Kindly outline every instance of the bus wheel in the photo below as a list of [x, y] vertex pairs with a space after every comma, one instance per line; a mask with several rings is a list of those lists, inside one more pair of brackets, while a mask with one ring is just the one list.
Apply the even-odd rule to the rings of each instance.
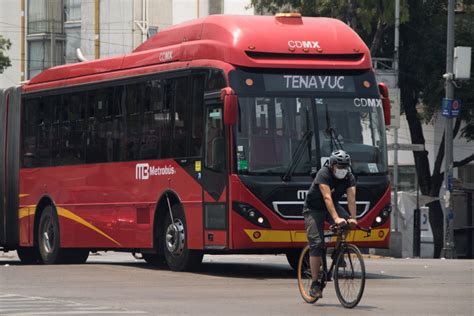
[[198, 268], [202, 261], [203, 255], [201, 251], [188, 249], [186, 239], [186, 225], [184, 213], [181, 205], [177, 204], [172, 207], [174, 223], [171, 222], [170, 216], [168, 213], [165, 221], [163, 241], [164, 239], [164, 253], [166, 262], [170, 269], [174, 271], [179, 271], [194, 270]]
[[52, 206], [47, 206], [43, 211], [40, 218], [38, 229], [38, 249], [41, 261], [45, 264], [50, 264], [59, 263], [61, 258], [60, 244], [59, 223], [57, 215], [55, 211]]
[[286, 257], [289, 264], [296, 272], [298, 269], [298, 267], [299, 257], [301, 253], [301, 249], [294, 249], [296, 250], [291, 250], [286, 253]]
[[89, 250], [87, 249], [63, 249], [62, 252], [62, 258], [64, 263], [69, 264], [82, 264], [86, 262], [88, 258], [89, 254]]
[[30, 247], [22, 247], [17, 249], [17, 254], [23, 265], [24, 264], [35, 264], [39, 263], [39, 258], [38, 253], [36, 248]]
[[142, 252], [142, 256], [145, 261], [149, 264], [156, 266], [160, 266], [164, 264], [165, 263], [165, 259], [163, 255], [159, 254], [143, 253]]

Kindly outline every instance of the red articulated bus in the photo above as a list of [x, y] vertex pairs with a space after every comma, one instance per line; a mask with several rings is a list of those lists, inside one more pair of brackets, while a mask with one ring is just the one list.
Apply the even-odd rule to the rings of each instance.
[[340, 21], [327, 18], [307, 18], [294, 13], [274, 16], [210, 16], [163, 30], [128, 55], [54, 67], [43, 72], [23, 85], [2, 91], [0, 100], [0, 195], [0, 249], [16, 251], [24, 263], [81, 263], [86, 261], [90, 251], [110, 250], [142, 253], [146, 262], [159, 263], [165, 261], [172, 270], [188, 270], [199, 266], [204, 254], [227, 253], [284, 253], [294, 267], [300, 249], [306, 244], [306, 237], [301, 211], [305, 196], [312, 180], [310, 173], [320, 168], [337, 144], [350, 154], [358, 181], [357, 200], [359, 224], [374, 227], [371, 237], [357, 231], [352, 233], [352, 240], [361, 247], [387, 247], [389, 242], [390, 188], [388, 176], [384, 114], [389, 117], [387, 89], [376, 83], [368, 48], [354, 31]]

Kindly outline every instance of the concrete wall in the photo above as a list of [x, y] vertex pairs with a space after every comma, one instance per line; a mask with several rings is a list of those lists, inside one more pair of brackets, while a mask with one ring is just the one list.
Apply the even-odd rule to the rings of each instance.
[[133, 0], [101, 0], [100, 5], [100, 56], [101, 58], [130, 53], [133, 49], [133, 43], [132, 32], [134, 27], [133, 22]]
[[[425, 140], [425, 147], [428, 152], [428, 154], [430, 165], [430, 170], [433, 171], [434, 163], [444, 131], [445, 118], [441, 115], [439, 113], [433, 123], [423, 125], [423, 129]], [[472, 154], [474, 150], [474, 145], [471, 141], [469, 144], [465, 138], [460, 137], [460, 132], [455, 139], [453, 145], [453, 158], [455, 162], [463, 159]], [[400, 120], [400, 127], [398, 133], [398, 143], [411, 143], [411, 138], [408, 123], [405, 115], [401, 115]], [[399, 165], [414, 165], [413, 151], [398, 151], [398, 159]], [[394, 143], [393, 130], [392, 129], [387, 132], [387, 143]], [[393, 151], [389, 151], [388, 155], [389, 165], [393, 165], [394, 157]], [[457, 168], [454, 168], [454, 176], [456, 177]], [[444, 171], [444, 161], [442, 169]]]
[[[194, 19], [198, 17], [203, 17], [209, 15], [209, 0], [174, 0], [172, 6], [173, 4], [173, 24], [177, 24]], [[247, 9], [250, 3], [250, 0], [223, 0], [223, 10], [222, 14], [245, 15], [254, 15], [254, 8]]]
[[95, 16], [94, 17], [95, 7], [94, 1], [83, 1], [81, 5], [81, 49], [83, 53], [85, 58], [91, 60], [95, 59], [94, 48]]
[[0, 35], [9, 39], [12, 43], [10, 50], [6, 52], [6, 55], [10, 57], [12, 66], [6, 69], [0, 76], [0, 89], [9, 87], [18, 84], [21, 79], [21, 41], [20, 0], [1, 0], [0, 17]]
[[245, 8], [249, 6], [250, 2], [249, 0], [224, 0], [224, 14], [243, 15], [254, 15], [254, 8]]

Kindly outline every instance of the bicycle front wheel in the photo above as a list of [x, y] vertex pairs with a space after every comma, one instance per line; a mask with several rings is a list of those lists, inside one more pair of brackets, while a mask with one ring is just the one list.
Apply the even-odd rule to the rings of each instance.
[[306, 246], [302, 251], [299, 258], [298, 265], [297, 273], [298, 277], [298, 287], [301, 295], [304, 300], [308, 303], [313, 303], [317, 301], [317, 298], [312, 297], [309, 293], [311, 288], [312, 280], [312, 276], [310, 267], [309, 250], [309, 246]]
[[334, 280], [336, 293], [339, 300], [342, 305], [347, 308], [353, 308], [360, 302], [365, 288], [365, 265], [361, 254], [358, 248], [355, 245], [345, 244], [341, 250], [336, 260], [334, 275]]

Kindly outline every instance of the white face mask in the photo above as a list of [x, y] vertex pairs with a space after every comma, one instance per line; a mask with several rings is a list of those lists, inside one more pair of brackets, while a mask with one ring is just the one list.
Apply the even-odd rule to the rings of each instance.
[[348, 170], [344, 168], [345, 169], [341, 169], [335, 168], [334, 175], [337, 179], [344, 179], [346, 176], [348, 172]]

